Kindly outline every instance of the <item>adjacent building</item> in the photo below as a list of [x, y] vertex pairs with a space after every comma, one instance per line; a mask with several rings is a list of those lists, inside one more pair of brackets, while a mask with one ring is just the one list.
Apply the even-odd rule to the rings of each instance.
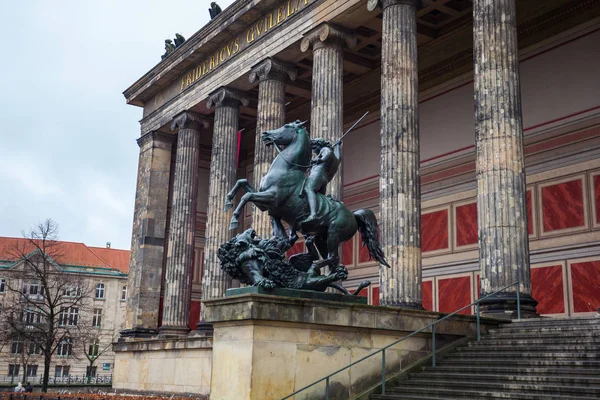
[[[55, 242], [53, 251], [57, 259], [53, 266], [61, 278], [77, 277], [78, 286], [61, 294], [66, 297], [78, 297], [85, 289], [85, 299], [64, 311], [58, 322], [67, 326], [79, 325], [87, 331], [85, 342], [77, 343], [77, 338], [59, 343], [53, 356], [50, 371], [51, 380], [62, 381], [89, 376], [110, 379], [114, 366], [114, 354], [111, 343], [118, 337], [118, 333], [124, 326], [127, 291], [127, 280], [129, 251], [110, 248], [109, 243], [105, 248], [87, 246], [83, 243], [67, 242]], [[13, 291], [20, 290], [30, 298], [41, 296], [42, 284], [36, 279], [24, 279], [19, 268], [23, 266], [24, 260], [14, 256], [24, 249], [32, 254], [36, 251], [30, 244], [28, 239], [0, 237], [0, 297], [1, 313], [14, 308], [14, 302], [22, 301]], [[15, 338], [2, 343], [0, 350], [0, 382], [30, 381], [37, 385], [43, 375], [44, 361], [38, 346], [22, 338]], [[23, 323], [35, 325], [39, 317], [32, 303], [23, 304], [24, 310], [22, 317]], [[92, 366], [85, 353], [91, 356], [98, 355]], [[98, 340], [90, 339], [97, 336]]]

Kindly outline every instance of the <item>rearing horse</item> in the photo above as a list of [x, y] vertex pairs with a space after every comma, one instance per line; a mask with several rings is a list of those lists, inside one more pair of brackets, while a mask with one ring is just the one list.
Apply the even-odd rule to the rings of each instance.
[[[230, 229], [238, 228], [240, 216], [246, 203], [252, 202], [262, 211], [267, 211], [271, 217], [276, 235], [286, 235], [281, 220], [285, 221], [290, 227], [292, 234], [299, 230], [307, 239], [307, 247], [316, 260], [318, 254], [327, 255], [327, 260], [339, 263], [339, 245], [348, 240], [360, 229], [363, 242], [367, 247], [372, 258], [389, 267], [378, 241], [378, 230], [376, 216], [371, 210], [361, 209], [352, 213], [342, 203], [317, 192], [317, 209], [315, 222], [303, 223], [310, 213], [307, 199], [301, 191], [311, 159], [311, 142], [303, 122], [297, 121], [279, 128], [262, 133], [262, 140], [267, 146], [278, 145], [279, 154], [272, 163], [268, 172], [261, 180], [258, 192], [244, 179], [238, 180], [233, 189], [227, 194], [225, 211], [233, 207], [232, 200], [239, 189], [243, 188], [247, 193], [242, 196], [240, 203], [234, 211], [230, 225]], [[279, 151], [280, 146], [285, 148]]]

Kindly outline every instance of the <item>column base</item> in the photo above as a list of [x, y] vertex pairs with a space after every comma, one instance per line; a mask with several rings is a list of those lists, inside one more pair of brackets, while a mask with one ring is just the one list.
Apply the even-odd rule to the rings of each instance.
[[189, 327], [185, 326], [177, 326], [163, 325], [158, 329], [159, 337], [173, 337], [186, 336], [188, 335], [190, 331]]
[[[504, 319], [517, 319], [518, 315], [517, 310], [517, 298], [515, 293], [499, 293], [480, 302], [480, 311], [482, 316]], [[539, 318], [536, 309], [538, 302], [529, 295], [520, 294], [521, 319], [534, 318]], [[482, 292], [481, 297], [486, 296]]]
[[137, 328], [126, 329], [120, 331], [120, 336], [119, 340], [128, 339], [132, 338], [133, 339], [146, 339], [154, 337], [159, 334], [157, 329], [147, 328], [135, 327]]
[[380, 303], [381, 306], [385, 306], [403, 308], [411, 309], [416, 310], [425, 310], [422, 305], [422, 303], [414, 302], [386, 302], [384, 301]]
[[199, 321], [196, 326], [197, 328], [196, 333], [197, 331], [196, 336], [207, 337], [213, 337], [214, 333], [214, 328], [213, 324], [203, 321]]

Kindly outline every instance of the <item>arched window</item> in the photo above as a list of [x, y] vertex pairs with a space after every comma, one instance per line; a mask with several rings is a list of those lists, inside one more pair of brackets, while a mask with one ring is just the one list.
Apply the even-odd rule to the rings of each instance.
[[121, 301], [126, 301], [127, 297], [127, 285], [123, 285], [125, 286], [122, 286], [121, 297]]
[[95, 298], [98, 299], [104, 299], [105, 297], [105, 285], [102, 283], [100, 283], [96, 285], [96, 289]]

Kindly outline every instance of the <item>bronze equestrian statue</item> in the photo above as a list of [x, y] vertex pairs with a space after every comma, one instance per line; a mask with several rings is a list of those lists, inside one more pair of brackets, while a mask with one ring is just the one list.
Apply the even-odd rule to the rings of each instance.
[[[226, 197], [225, 211], [233, 207], [232, 201], [238, 190], [243, 188], [246, 192], [233, 213], [229, 229], [236, 229], [239, 224], [239, 218], [245, 205], [249, 202], [253, 203], [262, 211], [268, 212], [272, 221], [274, 237], [288, 239], [282, 220], [289, 225], [292, 238], [299, 232], [306, 238], [307, 254], [314, 263], [320, 263], [330, 265], [331, 272], [340, 275], [341, 270], [347, 274], [345, 267], [339, 263], [339, 244], [351, 239], [359, 229], [363, 243], [368, 248], [370, 256], [381, 264], [389, 267], [378, 240], [378, 226], [375, 214], [369, 209], [360, 209], [352, 213], [343, 203], [325, 195], [322, 182], [318, 185], [306, 184], [307, 179], [306, 172], [313, 165], [320, 165], [319, 161], [311, 163], [312, 143], [308, 134], [303, 122], [296, 121], [279, 128], [262, 133], [262, 141], [268, 146], [276, 146], [279, 154], [272, 163], [268, 172], [261, 180], [258, 191], [244, 179], [239, 180]], [[310, 206], [308, 196], [304, 195], [306, 191], [318, 187], [313, 207]], [[334, 159], [332, 163], [325, 163], [328, 167], [337, 169], [339, 163]], [[333, 176], [328, 169], [324, 173], [328, 182]], [[318, 262], [321, 257], [325, 259]]]

